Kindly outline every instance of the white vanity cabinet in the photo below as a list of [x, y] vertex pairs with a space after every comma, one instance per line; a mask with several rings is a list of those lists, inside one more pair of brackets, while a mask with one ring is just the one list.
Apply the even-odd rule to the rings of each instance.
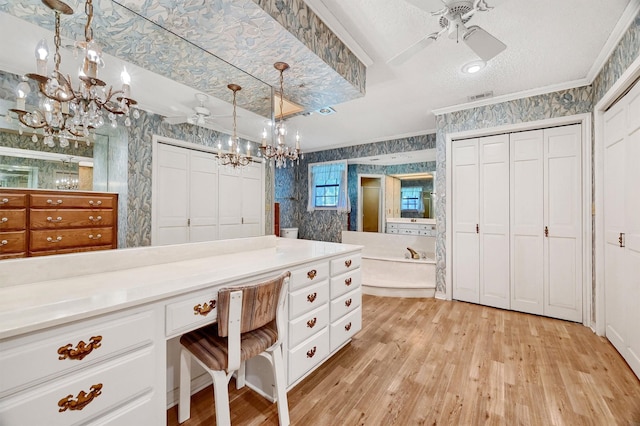
[[431, 219], [408, 219], [404, 220], [392, 219], [388, 219], [386, 225], [386, 232], [388, 233], [406, 235], [418, 235], [435, 237], [436, 231], [436, 227], [435, 220]]

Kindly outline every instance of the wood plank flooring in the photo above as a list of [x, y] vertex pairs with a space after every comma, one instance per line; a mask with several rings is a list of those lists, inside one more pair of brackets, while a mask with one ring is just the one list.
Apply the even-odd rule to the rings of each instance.
[[[450, 302], [431, 299], [406, 299], [363, 296], [363, 328], [347, 346], [288, 393], [291, 421], [293, 425], [552, 425], [640, 425], [640, 382], [609, 342], [579, 324], [459, 302]], [[232, 379], [230, 390], [232, 424], [237, 425], [278, 425], [276, 407], [246, 387], [238, 392]], [[215, 424], [212, 390], [210, 386], [192, 398], [192, 417], [184, 426]], [[168, 426], [177, 425], [177, 411], [175, 406], [167, 412]]]

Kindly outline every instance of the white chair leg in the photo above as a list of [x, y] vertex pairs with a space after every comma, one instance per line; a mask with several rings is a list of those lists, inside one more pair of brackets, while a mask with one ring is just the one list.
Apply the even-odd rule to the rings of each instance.
[[275, 385], [279, 419], [280, 426], [287, 426], [290, 424], [288, 404], [285, 375], [282, 352], [282, 345], [280, 345], [271, 351]]
[[230, 405], [228, 392], [229, 376], [223, 371], [209, 371], [213, 379], [213, 386], [215, 403], [216, 419], [216, 426], [230, 426]]
[[190, 418], [191, 376], [191, 354], [185, 349], [181, 347], [180, 358], [179, 395], [178, 418], [178, 422], [182, 423]]
[[245, 385], [246, 365], [245, 361], [242, 361], [239, 368], [236, 373], [236, 389], [240, 389], [244, 387]]

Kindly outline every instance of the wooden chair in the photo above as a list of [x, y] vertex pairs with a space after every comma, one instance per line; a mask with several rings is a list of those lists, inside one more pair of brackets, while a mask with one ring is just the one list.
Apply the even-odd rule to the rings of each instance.
[[228, 383], [234, 372], [237, 372], [236, 382], [238, 390], [244, 386], [245, 361], [258, 355], [263, 356], [269, 360], [273, 368], [280, 425], [289, 425], [289, 417], [282, 349], [282, 332], [285, 328], [284, 305], [290, 273], [288, 271], [275, 278], [256, 284], [222, 289], [218, 292], [217, 311], [217, 323], [193, 331], [181, 336], [180, 341], [182, 346], [180, 358], [180, 383], [178, 417], [180, 424], [190, 418], [190, 402], [191, 362], [192, 356], [212, 376], [215, 402], [216, 420], [218, 426], [230, 425], [230, 413], [228, 389]]

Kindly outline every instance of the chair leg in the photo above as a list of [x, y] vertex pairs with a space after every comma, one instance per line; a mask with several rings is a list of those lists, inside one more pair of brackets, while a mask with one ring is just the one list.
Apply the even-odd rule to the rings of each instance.
[[280, 426], [287, 426], [290, 424], [288, 404], [286, 385], [282, 351], [282, 345], [279, 345], [271, 351], [275, 385], [279, 419]]
[[236, 389], [240, 389], [244, 387], [245, 385], [246, 366], [246, 362], [242, 361], [239, 368], [236, 373]]
[[230, 406], [228, 390], [229, 380], [230, 377], [223, 371], [213, 370], [215, 371], [209, 371], [212, 377], [215, 403], [216, 419], [216, 425], [221, 426], [226, 426], [230, 425]]
[[191, 354], [185, 349], [181, 347], [180, 358], [179, 395], [178, 418], [178, 422], [182, 423], [190, 418], [191, 378]]

